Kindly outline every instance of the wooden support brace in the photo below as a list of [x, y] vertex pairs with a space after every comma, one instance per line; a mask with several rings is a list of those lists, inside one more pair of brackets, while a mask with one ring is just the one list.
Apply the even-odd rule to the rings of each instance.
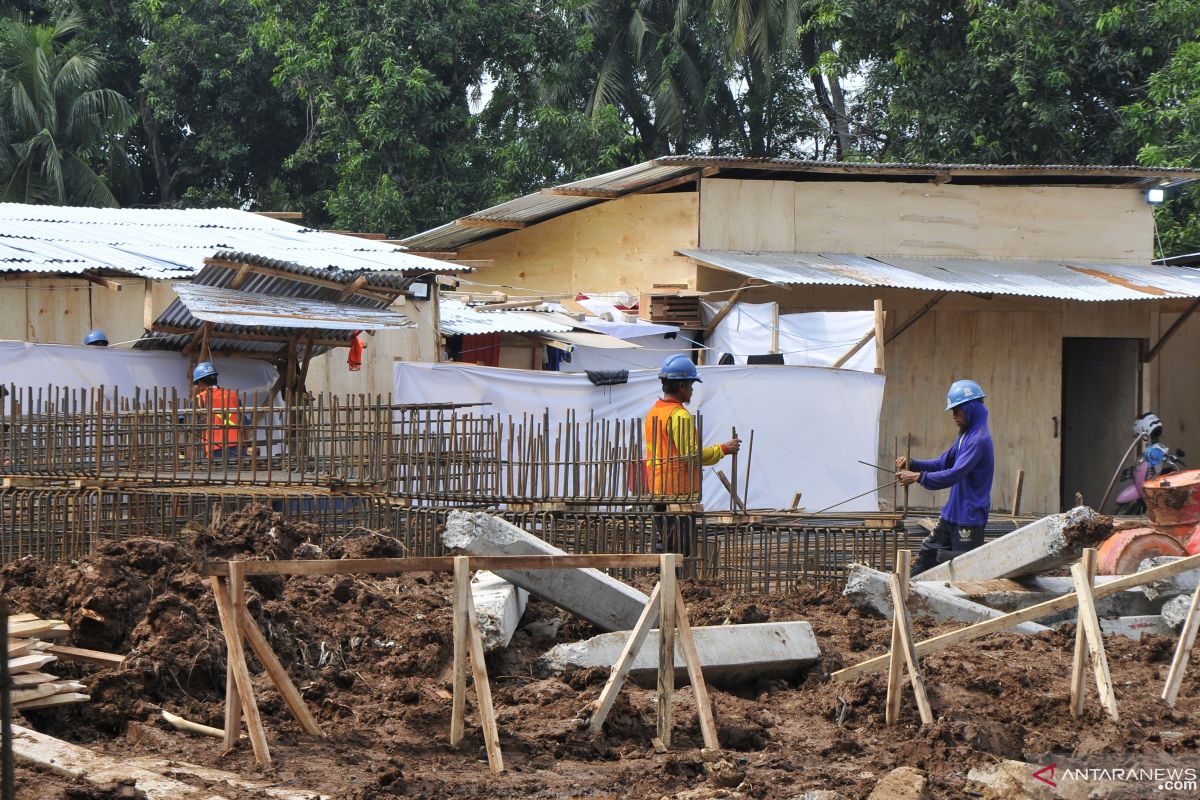
[[[1081, 616], [1077, 621], [1070, 690], [1070, 707], [1072, 717], [1076, 718], [1080, 717], [1082, 713], [1086, 689], [1084, 678], [1087, 664], [1087, 645], [1085, 631]], [[1096, 568], [1096, 552], [1094, 548], [1084, 548], [1081, 557], [1081, 563], [1086, 576], [1089, 587], [1093, 586]]]
[[468, 648], [468, 625], [467, 602], [470, 597], [469, 574], [469, 563], [466, 558], [456, 558], [454, 562], [453, 631], [453, 692], [450, 742], [451, 746], [457, 746], [463, 737], [465, 724], [465, 714]]
[[1078, 600], [1078, 618], [1085, 631], [1101, 704], [1108, 712], [1113, 721], [1119, 721], [1116, 700], [1109, 671], [1101, 630], [1095, 607], [1092, 589], [1083, 565], [1077, 563], [1072, 565], [1071, 570]]
[[676, 618], [675, 600], [677, 589], [675, 571], [677, 556], [671, 553], [665, 553], [661, 556], [660, 577], [660, 585], [662, 589], [660, 596], [659, 656], [657, 690], [657, 731], [658, 737], [666, 748], [670, 748], [673, 717], [675, 622]]
[[1198, 628], [1200, 628], [1200, 585], [1193, 596], [1191, 604], [1183, 626], [1180, 633], [1180, 638], [1162, 694], [1162, 698], [1168, 706], [1174, 706], [1178, 695], [1191, 653], [1196, 643]]
[[754, 279], [748, 279], [734, 292], [726, 303], [715, 315], [706, 326], [704, 330], [706, 336], [712, 332], [724, 319], [733, 309], [740, 299], [742, 294], [748, 289], [755, 285]]
[[661, 583], [655, 586], [634, 628], [630, 633], [604, 687], [594, 704], [589, 727], [590, 733], [599, 733], [608, 714], [633, 665], [634, 661], [655, 621], [659, 612]]
[[1014, 490], [1012, 505], [1012, 517], [1014, 518], [1018, 516], [1020, 512], [1020, 507], [1022, 494], [1024, 475], [1024, 469], [1020, 468], [1017, 473]]
[[240, 630], [262, 664], [291, 713], [308, 734], [324, 738], [323, 732], [281, 663], [246, 607], [242, 605], [238, 609], [240, 616]]
[[717, 470], [717, 477], [728, 491], [736, 509], [744, 513], [746, 512], [746, 508], [745, 504], [737, 494], [728, 476], [726, 476], [722, 470]]
[[719, 740], [705, 681], [682, 593], [677, 584], [675, 602], [679, 641], [696, 701], [699, 721], [704, 746], [714, 750], [719, 749]]
[[[220, 578], [211, 578], [222, 628], [226, 640], [227, 652], [227, 691], [232, 676], [236, 696], [240, 702], [241, 714], [245, 717], [256, 760], [263, 765], [269, 764], [271, 760], [265, 734], [255, 699], [237, 622], [238, 616], [234, 611], [234, 604], [244, 602], [244, 590], [238, 562], [230, 562], [229, 592], [227, 593]], [[230, 746], [230, 739], [235, 744], [241, 722], [235, 714], [231, 714], [229, 699], [227, 695], [225, 733], [227, 750]]]
[[874, 299], [874, 317], [876, 348], [876, 360], [875, 373], [884, 375], [885, 369], [884, 345], [885, 343], [884, 329], [885, 323], [885, 313], [882, 299]]
[[899, 630], [901, 646], [908, 669], [910, 681], [913, 688], [921, 720], [923, 725], [932, 724], [934, 720], [925, 689], [914, 644], [914, 640], [908, 615], [904, 600], [905, 594], [898, 575], [894, 574], [890, 578], [891, 590], [893, 602], [893, 618], [900, 620]]
[[[885, 715], [885, 721], [888, 726], [892, 726], [898, 721], [901, 708], [903, 669], [903, 655], [901, 649], [899, 617], [893, 615], [892, 625], [889, 676], [887, 688], [887, 703]], [[900, 578], [902, 593], [902, 597], [907, 597], [911, 566], [911, 550], [897, 550], [895, 573]]]
[[849, 349], [832, 364], [831, 368], [840, 368], [872, 339], [875, 338], [876, 332], [873, 327]]
[[472, 595], [468, 589], [466, 601], [468, 616], [470, 658], [484, 741], [490, 768], [493, 774], [498, 774], [504, 770], [503, 758], [500, 747], [497, 724], [483, 650], [481, 634]]

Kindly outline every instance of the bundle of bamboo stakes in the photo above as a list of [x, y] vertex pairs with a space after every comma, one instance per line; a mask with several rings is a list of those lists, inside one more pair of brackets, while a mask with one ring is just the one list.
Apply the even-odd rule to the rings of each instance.
[[33, 614], [19, 614], [10, 617], [8, 627], [8, 662], [12, 707], [18, 710], [44, 708], [82, 702], [90, 700], [82, 683], [63, 679], [40, 670], [60, 657], [53, 650], [64, 649], [53, 643], [66, 637], [71, 629], [61, 620], [44, 620]]

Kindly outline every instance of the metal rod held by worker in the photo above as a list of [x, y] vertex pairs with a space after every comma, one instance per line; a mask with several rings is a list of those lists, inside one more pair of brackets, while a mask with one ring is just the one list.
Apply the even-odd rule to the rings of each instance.
[[808, 516], [816, 516], [831, 509], [851, 501], [891, 486], [900, 480], [896, 479], [874, 489], [854, 496], [812, 513]]
[[858, 463], [875, 468], [876, 469], [891, 474], [895, 474], [895, 469], [890, 469], [886, 468], [867, 462], [858, 459]]

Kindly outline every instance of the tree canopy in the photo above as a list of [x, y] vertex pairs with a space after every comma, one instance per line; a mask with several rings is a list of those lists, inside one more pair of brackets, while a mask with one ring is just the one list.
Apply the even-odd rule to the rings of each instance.
[[[404, 235], [527, 191], [670, 153], [797, 157], [819, 159], [1004, 163], [1134, 163], [1200, 166], [1200, 0], [583, 0], [132, 0], [25, 0], [10, 7], [4, 23], [0, 162], [9, 198], [20, 184], [28, 201], [297, 209], [315, 224]], [[1197, 205], [1189, 196], [1160, 212], [1162, 239], [1167, 250], [1200, 249]]]

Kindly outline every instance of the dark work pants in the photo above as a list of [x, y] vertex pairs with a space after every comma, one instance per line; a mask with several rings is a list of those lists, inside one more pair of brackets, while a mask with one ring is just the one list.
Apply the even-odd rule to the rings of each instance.
[[691, 556], [694, 534], [693, 517], [689, 515], [665, 515], [667, 504], [655, 504], [653, 509], [657, 512], [654, 519], [656, 533], [659, 540], [657, 549], [661, 552], [671, 552], [683, 555], [686, 558]]
[[912, 570], [912, 574], [918, 574], [940, 563], [951, 560], [955, 556], [980, 546], [984, 541], [984, 526], [966, 527], [955, 525], [940, 517], [937, 525], [921, 544], [915, 565]]

